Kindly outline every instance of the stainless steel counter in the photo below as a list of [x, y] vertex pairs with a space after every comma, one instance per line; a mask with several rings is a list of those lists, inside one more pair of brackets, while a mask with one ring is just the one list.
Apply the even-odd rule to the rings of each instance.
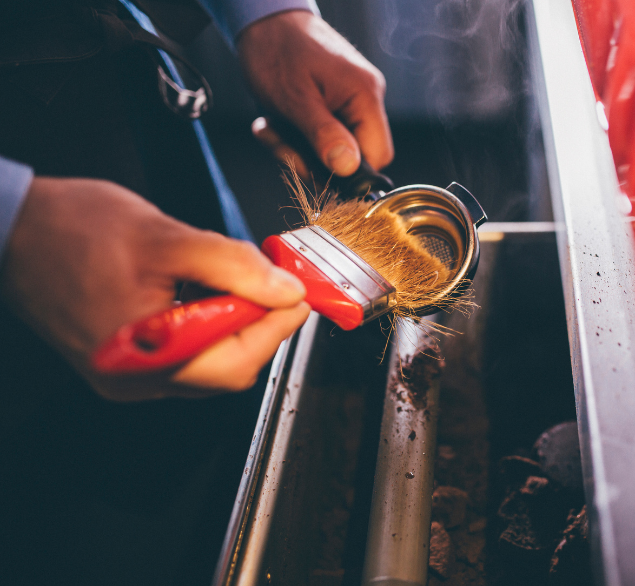
[[623, 207], [606, 133], [602, 127], [579, 39], [571, 3], [567, 0], [534, 0], [528, 19], [534, 83], [538, 97], [558, 239], [558, 244], [569, 335], [587, 499], [591, 507], [591, 527], [597, 576], [601, 583], [613, 586], [635, 583], [635, 557], [631, 554], [635, 543], [635, 492], [632, 487], [635, 480], [635, 396], [633, 378], [635, 371], [635, 256], [632, 226], [619, 207]]

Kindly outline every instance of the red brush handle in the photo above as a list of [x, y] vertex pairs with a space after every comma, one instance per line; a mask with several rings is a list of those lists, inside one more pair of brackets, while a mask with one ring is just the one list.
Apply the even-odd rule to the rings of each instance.
[[232, 334], [263, 317], [268, 310], [247, 300], [231, 295], [225, 295], [179, 305], [132, 324], [124, 326], [92, 356], [93, 367], [100, 372], [116, 374], [153, 371], [185, 362], [207, 347]]
[[[118, 374], [155, 371], [184, 363], [208, 347], [263, 317], [268, 310], [249, 301], [230, 295], [215, 297], [180, 305], [119, 329], [114, 336], [98, 349], [92, 357], [92, 366], [99, 372], [107, 374]], [[278, 236], [270, 236], [263, 244], [263, 252], [277, 265], [291, 272], [303, 281], [307, 290], [306, 300], [313, 309], [332, 320], [343, 329], [350, 330], [361, 324], [364, 316], [363, 308], [300, 253]]]

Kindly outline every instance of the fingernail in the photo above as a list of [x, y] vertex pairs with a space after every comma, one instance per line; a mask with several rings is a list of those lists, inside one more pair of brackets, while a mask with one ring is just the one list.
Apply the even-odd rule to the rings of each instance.
[[347, 144], [339, 144], [330, 150], [327, 155], [328, 166], [337, 174], [346, 176], [352, 174], [356, 169], [358, 165], [358, 162], [356, 154]]
[[273, 266], [270, 273], [270, 285], [275, 288], [280, 289], [287, 290], [291, 289], [295, 292], [303, 296], [306, 294], [306, 289], [302, 281], [294, 275], [279, 267]]

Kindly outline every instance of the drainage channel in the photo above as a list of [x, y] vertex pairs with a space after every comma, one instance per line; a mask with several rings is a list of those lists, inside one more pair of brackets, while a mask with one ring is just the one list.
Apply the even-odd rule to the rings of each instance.
[[[476, 309], [470, 317], [457, 313], [437, 316], [438, 323], [454, 331], [454, 335], [437, 336], [443, 361], [431, 359], [442, 376], [421, 381], [425, 404], [416, 405], [398, 388], [418, 347], [429, 343], [419, 331], [401, 323], [387, 348], [387, 332], [375, 323], [345, 334], [314, 314], [295, 339], [282, 349], [275, 365], [243, 481], [214, 583], [218, 585], [295, 584], [421, 584], [450, 579], [457, 584], [496, 584], [515, 573], [509, 559], [526, 554], [513, 543], [500, 555], [501, 534], [506, 530], [498, 508], [510, 491], [500, 483], [499, 462], [533, 461], [532, 445], [546, 428], [576, 418], [554, 226], [549, 223], [490, 224], [482, 233], [481, 265], [474, 285]], [[538, 568], [523, 571], [537, 580], [548, 570], [556, 542], [536, 545], [530, 553], [540, 550]], [[447, 494], [465, 496], [458, 522], [438, 504]], [[450, 545], [440, 549], [439, 535]], [[531, 477], [547, 477], [536, 470]], [[549, 539], [558, 540], [557, 530]]]

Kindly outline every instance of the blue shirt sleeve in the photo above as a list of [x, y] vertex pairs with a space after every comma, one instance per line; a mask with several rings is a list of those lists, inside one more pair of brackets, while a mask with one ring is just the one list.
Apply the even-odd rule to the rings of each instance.
[[19, 213], [33, 178], [33, 169], [28, 166], [0, 157], [0, 259], [2, 256], [11, 233], [12, 228]]
[[275, 13], [290, 10], [304, 10], [312, 12], [318, 16], [320, 13], [315, 0], [198, 0], [202, 5], [209, 10], [215, 21], [217, 26], [232, 46], [239, 32], [255, 21]]

